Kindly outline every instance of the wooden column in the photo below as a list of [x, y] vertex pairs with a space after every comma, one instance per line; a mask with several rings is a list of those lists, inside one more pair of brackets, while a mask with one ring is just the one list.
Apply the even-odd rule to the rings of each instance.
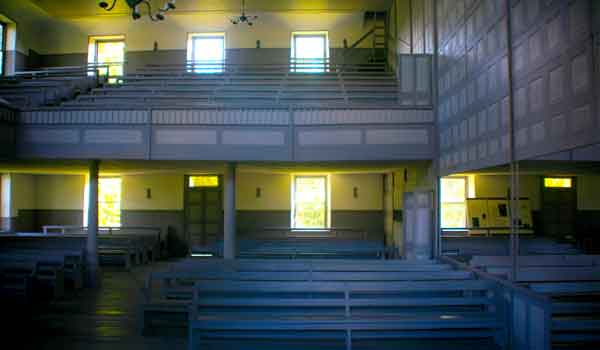
[[226, 259], [235, 259], [236, 253], [236, 208], [236, 165], [233, 163], [227, 163], [225, 171], [224, 204], [224, 252], [223, 257]]
[[99, 265], [97, 240], [98, 228], [98, 188], [99, 166], [99, 160], [92, 160], [89, 165], [88, 192], [88, 218], [87, 233], [86, 254], [87, 284], [92, 288], [99, 287]]

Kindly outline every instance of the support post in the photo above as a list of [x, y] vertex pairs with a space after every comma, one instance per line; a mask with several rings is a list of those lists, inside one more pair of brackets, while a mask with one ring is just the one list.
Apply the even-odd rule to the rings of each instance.
[[224, 259], [235, 259], [236, 253], [235, 243], [236, 235], [236, 207], [236, 165], [233, 163], [227, 163], [225, 171], [224, 206], [224, 253], [223, 255]]
[[87, 239], [86, 244], [86, 259], [87, 283], [91, 288], [95, 288], [99, 287], [99, 264], [97, 244], [98, 224], [98, 188], [99, 166], [99, 160], [92, 160], [89, 165], [88, 184], [88, 196], [89, 200], [88, 211]]

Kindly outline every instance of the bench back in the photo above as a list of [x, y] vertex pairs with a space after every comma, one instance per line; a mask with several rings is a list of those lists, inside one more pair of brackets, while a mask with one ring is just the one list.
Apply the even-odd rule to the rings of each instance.
[[[518, 257], [519, 262], [519, 266], [528, 267], [563, 266], [589, 266], [600, 265], [600, 255], [522, 255]], [[473, 256], [469, 263], [472, 267], [508, 267], [512, 265], [512, 260], [510, 256]]]
[[195, 283], [191, 311], [191, 318], [201, 313], [221, 312], [240, 314], [264, 314], [273, 317], [283, 314], [288, 315], [292, 314], [317, 316], [322, 315], [350, 316], [357, 315], [366, 315], [379, 316], [387, 314], [430, 312], [441, 312], [448, 313], [457, 312], [482, 311], [494, 304], [498, 295], [493, 284], [482, 280], [467, 280], [461, 281], [411, 282], [281, 282], [221, 281], [200, 281]]

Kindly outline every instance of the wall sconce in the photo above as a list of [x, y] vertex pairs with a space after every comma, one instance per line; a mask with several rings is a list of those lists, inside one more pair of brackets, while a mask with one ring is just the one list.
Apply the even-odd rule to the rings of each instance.
[[353, 196], [354, 198], [358, 198], [359, 194], [358, 196], [358, 187], [354, 187], [353, 190]]
[[152, 197], [151, 189], [149, 188], [147, 188], [146, 191], [146, 197], [147, 199], [151, 199]]
[[261, 188], [259, 187], [257, 187], [256, 190], [256, 198], [261, 198], [262, 194], [261, 192], [262, 192]]

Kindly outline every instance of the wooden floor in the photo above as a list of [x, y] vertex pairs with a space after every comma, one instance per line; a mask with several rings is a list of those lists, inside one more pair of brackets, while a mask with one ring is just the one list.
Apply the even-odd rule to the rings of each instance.
[[[136, 267], [129, 272], [116, 269], [104, 269], [102, 275], [102, 285], [100, 290], [85, 290], [75, 295], [68, 295], [62, 300], [56, 301], [49, 305], [39, 308], [37, 312], [31, 312], [10, 318], [17, 321], [5, 329], [10, 329], [10, 333], [22, 346], [17, 348], [46, 349], [80, 349], [84, 350], [101, 349], [119, 350], [150, 349], [186, 349], [187, 343], [184, 330], [176, 334], [157, 335], [150, 337], [143, 337], [138, 332], [137, 314], [139, 299], [139, 292], [147, 273], [151, 268], [156, 269], [165, 262], [150, 266]], [[4, 320], [9, 319], [5, 313]]]
[[[106, 349], [113, 350], [162, 349], [172, 350], [179, 349], [187, 349], [186, 329], [167, 330], [157, 334], [141, 336], [138, 331], [138, 303], [140, 299], [139, 292], [147, 273], [152, 269], [160, 269], [166, 266], [166, 261], [149, 266], [135, 267], [129, 272], [116, 269], [104, 269], [102, 275], [102, 285], [100, 290], [85, 290], [75, 295], [68, 295], [63, 299], [29, 312], [3, 310], [3, 323], [9, 320], [10, 324], [0, 325], [4, 345], [10, 341], [19, 345], [15, 349], [78, 349], [85, 350]], [[403, 342], [400, 348], [398, 343], [374, 342], [360, 345], [355, 343], [357, 349], [449, 349], [491, 349], [495, 347], [487, 341], [462, 341], [450, 343], [439, 339], [425, 342], [415, 340]], [[239, 340], [220, 344], [204, 344], [203, 349], [217, 350], [258, 349], [280, 349], [280, 345], [268, 344], [252, 344]], [[311, 349], [341, 350], [345, 349], [343, 342], [328, 343], [322, 342], [310, 345], [286, 346], [286, 350]]]

